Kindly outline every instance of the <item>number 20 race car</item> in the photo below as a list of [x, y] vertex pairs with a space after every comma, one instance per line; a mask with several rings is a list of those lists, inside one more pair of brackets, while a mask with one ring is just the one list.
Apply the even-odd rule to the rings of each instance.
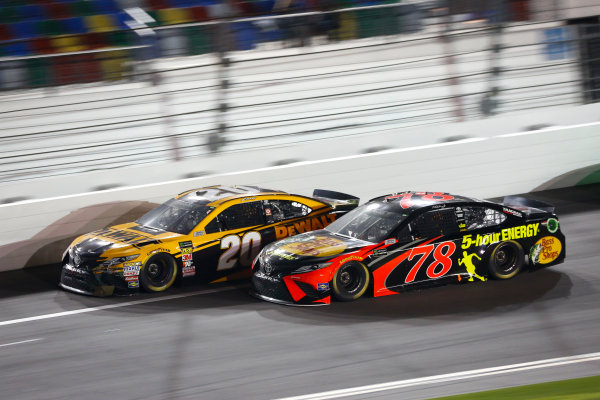
[[375, 297], [394, 294], [411, 287], [456, 282], [485, 281], [489, 278], [500, 279], [512, 278], [524, 268], [536, 269], [562, 263], [565, 257], [565, 238], [560, 230], [558, 219], [550, 205], [520, 197], [506, 197], [501, 204], [436, 192], [405, 192], [375, 198], [338, 219], [324, 229], [287, 238], [265, 247], [254, 260], [251, 293], [265, 300], [283, 304], [312, 305], [330, 304], [332, 297], [341, 301], [357, 300], [369, 290]]
[[141, 288], [151, 292], [165, 291], [179, 278], [193, 278], [206, 282], [239, 278], [250, 275], [250, 263], [263, 246], [278, 239], [316, 229], [321, 229], [358, 205], [359, 199], [345, 194], [324, 190], [315, 190], [312, 198], [249, 186], [213, 186], [184, 192], [147, 213], [136, 221], [99, 230], [76, 238], [64, 253], [60, 285], [65, 289], [83, 294], [106, 296], [113, 294], [133, 294]]

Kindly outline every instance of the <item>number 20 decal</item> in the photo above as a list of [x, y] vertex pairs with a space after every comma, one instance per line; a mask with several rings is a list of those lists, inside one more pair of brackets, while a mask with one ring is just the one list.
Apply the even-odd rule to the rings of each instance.
[[221, 241], [221, 249], [226, 251], [220, 256], [217, 268], [218, 271], [230, 269], [236, 266], [237, 263], [243, 266], [250, 266], [251, 262], [259, 253], [261, 246], [261, 237], [259, 233], [255, 231], [249, 231], [241, 238], [237, 235], [231, 235], [224, 237]]
[[[450, 257], [456, 250], [455, 242], [450, 241], [441, 243], [436, 247], [432, 244], [417, 247], [412, 249], [408, 258], [410, 262], [415, 256], [420, 255], [421, 257], [411, 269], [408, 274], [405, 280], [405, 283], [409, 283], [414, 281], [419, 270], [431, 253], [433, 252], [434, 260], [427, 268], [426, 271], [427, 276], [432, 279], [438, 278], [444, 276], [449, 271], [452, 266], [452, 261]], [[441, 269], [437, 270], [440, 265]]]

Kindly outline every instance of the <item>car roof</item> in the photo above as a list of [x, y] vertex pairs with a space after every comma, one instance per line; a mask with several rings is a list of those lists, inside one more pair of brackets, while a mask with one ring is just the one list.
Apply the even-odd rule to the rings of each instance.
[[288, 194], [285, 192], [261, 188], [257, 186], [234, 185], [234, 186], [218, 185], [194, 189], [178, 194], [175, 199], [183, 200], [189, 202], [209, 204], [215, 206], [223, 202], [239, 198], [252, 197], [257, 195], [274, 194]]
[[473, 198], [442, 192], [405, 191], [403, 192], [395, 193], [377, 197], [370, 200], [369, 202], [383, 202], [401, 205], [403, 209], [412, 212], [429, 206], [442, 204], [446, 205], [451, 204], [461, 204], [466, 202], [473, 203], [487, 204], [488, 202]]

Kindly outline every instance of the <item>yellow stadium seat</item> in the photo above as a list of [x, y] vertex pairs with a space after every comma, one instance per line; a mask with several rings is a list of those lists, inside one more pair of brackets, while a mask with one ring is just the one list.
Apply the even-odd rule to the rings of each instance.
[[157, 10], [157, 15], [160, 22], [164, 25], [180, 24], [183, 23], [193, 22], [194, 20], [190, 12], [185, 8], [170, 8], [164, 9]]
[[86, 50], [87, 48], [81, 41], [80, 37], [76, 36], [57, 36], [51, 39], [51, 43], [53, 48], [58, 52], [73, 52]]
[[357, 24], [356, 17], [354, 12], [348, 12], [340, 14], [340, 26], [338, 30], [338, 40], [346, 40], [353, 39], [357, 37]]
[[102, 14], [89, 16], [84, 17], [85, 24], [89, 31], [96, 32], [105, 32], [112, 31], [117, 29], [112, 16], [108, 14]]

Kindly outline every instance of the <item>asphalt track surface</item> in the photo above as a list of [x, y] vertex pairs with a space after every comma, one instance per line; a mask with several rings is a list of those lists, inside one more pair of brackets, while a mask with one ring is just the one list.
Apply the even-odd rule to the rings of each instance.
[[[380, 298], [365, 298], [353, 303], [337, 303], [324, 307], [289, 307], [263, 302], [248, 296], [248, 283], [184, 286], [159, 296], [141, 295], [136, 297], [99, 299], [69, 293], [56, 289], [56, 267], [0, 274], [0, 399], [167, 399], [275, 399], [536, 361], [600, 352], [600, 269], [597, 255], [600, 236], [600, 184], [580, 187], [528, 195], [555, 204], [567, 239], [567, 259], [564, 264], [534, 273], [524, 273], [509, 281], [452, 285]], [[417, 399], [600, 374], [600, 359], [536, 368], [516, 368], [500, 374], [442, 380], [431, 379], [426, 382], [344, 396], [349, 399]]]

